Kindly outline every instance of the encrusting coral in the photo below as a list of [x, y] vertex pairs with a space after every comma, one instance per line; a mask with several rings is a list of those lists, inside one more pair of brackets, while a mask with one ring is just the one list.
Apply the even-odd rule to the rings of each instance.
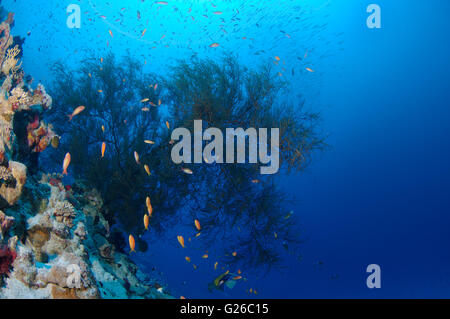
[[7, 274], [8, 274], [12, 265], [15, 260], [17, 255], [15, 251], [6, 246], [0, 246], [0, 276]]
[[[11, 13], [5, 22], [0, 24], [0, 59], [2, 84], [0, 94], [0, 210], [0, 284], [0, 298], [172, 298], [156, 288], [160, 287], [136, 268], [127, 256], [114, 247], [108, 223], [103, 216], [103, 202], [98, 192], [77, 181], [71, 186], [63, 184], [61, 174], [27, 175], [27, 166], [11, 159], [17, 155], [17, 150], [26, 148], [29, 153], [43, 152], [50, 144], [56, 147], [59, 141], [51, 126], [41, 122], [42, 113], [52, 106], [52, 100], [40, 83], [33, 91], [30, 81], [24, 83], [24, 74], [18, 59], [21, 47], [13, 44], [13, 39], [10, 34], [10, 27], [14, 17]], [[26, 113], [26, 140], [20, 141], [16, 136], [15, 115]]]

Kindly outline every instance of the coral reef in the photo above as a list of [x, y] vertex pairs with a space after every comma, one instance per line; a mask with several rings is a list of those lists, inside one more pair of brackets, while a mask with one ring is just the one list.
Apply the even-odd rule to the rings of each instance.
[[[55, 185], [49, 183], [58, 179], [58, 175], [43, 175], [39, 182], [34, 178], [27, 181], [23, 196], [15, 207], [6, 209], [11, 218], [26, 222], [26, 229], [15, 231], [16, 236], [24, 238], [24, 243], [12, 241], [10, 249], [18, 253], [5, 280], [5, 287], [0, 290], [0, 297], [11, 298], [171, 298], [156, 289], [157, 284], [146, 277], [129, 259], [126, 255], [116, 250], [109, 240], [110, 231], [108, 223], [103, 217], [103, 203], [97, 191], [88, 189], [83, 183], [79, 182], [69, 191], [60, 182]], [[39, 194], [46, 193], [39, 188], [51, 188], [45, 203], [29, 202], [30, 194]], [[70, 284], [71, 266], [78, 270], [79, 286], [74, 288]], [[39, 197], [34, 201], [42, 201]]]
[[[43, 152], [51, 143], [55, 148], [60, 141], [50, 126], [41, 121], [42, 113], [51, 107], [53, 101], [40, 83], [33, 91], [30, 81], [24, 82], [24, 73], [19, 62], [20, 46], [14, 44], [9, 30], [14, 17], [11, 13], [5, 22], [0, 24], [0, 77], [3, 81], [0, 93], [0, 210], [0, 274], [0, 298], [47, 298], [64, 299], [87, 298], [172, 298], [156, 288], [160, 286], [147, 278], [126, 255], [115, 248], [108, 223], [103, 216], [105, 210], [101, 196], [96, 190], [90, 189], [78, 180], [72, 185], [64, 185], [60, 174], [27, 174], [27, 166], [11, 159], [25, 149], [29, 154]], [[23, 142], [15, 132], [24, 132], [26, 128], [26, 138]], [[27, 123], [16, 119], [19, 114]]]

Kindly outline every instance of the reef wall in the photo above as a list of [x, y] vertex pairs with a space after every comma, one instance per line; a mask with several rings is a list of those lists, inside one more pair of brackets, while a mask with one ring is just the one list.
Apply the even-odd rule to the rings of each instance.
[[[52, 99], [46, 92], [44, 86], [39, 84], [33, 90], [31, 77], [26, 77], [19, 61], [21, 54], [20, 44], [16, 44], [10, 30], [14, 20], [14, 14], [9, 14], [7, 19], [0, 26], [0, 79], [1, 83], [0, 94], [0, 298], [170, 298], [154, 280], [145, 276], [127, 256], [116, 249], [112, 242], [110, 226], [101, 214], [104, 210], [102, 199], [97, 191], [89, 188], [79, 181], [70, 186], [63, 184], [61, 174], [31, 173], [35, 168], [30, 160], [49, 146], [58, 147], [59, 139], [51, 127], [41, 120], [43, 113], [52, 106]], [[18, 158], [25, 159], [26, 164], [19, 162]]]

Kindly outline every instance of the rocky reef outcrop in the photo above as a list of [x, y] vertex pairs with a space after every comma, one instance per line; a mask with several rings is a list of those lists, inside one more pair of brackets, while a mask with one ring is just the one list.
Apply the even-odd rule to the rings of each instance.
[[25, 186], [22, 195], [16, 206], [6, 209], [7, 214], [0, 214], [13, 222], [9, 230], [8, 250], [14, 251], [16, 255], [10, 267], [9, 274], [4, 279], [4, 286], [0, 290], [0, 297], [9, 298], [171, 298], [158, 289], [159, 285], [143, 274], [129, 259], [127, 255], [116, 250], [114, 246], [109, 240], [110, 230], [108, 222], [104, 219], [102, 213], [104, 209], [102, 199], [96, 190], [91, 190], [80, 181], [69, 187], [65, 187], [61, 181], [62, 176], [58, 174], [47, 175], [43, 174], [40, 180], [30, 176]]
[[[43, 151], [50, 145], [57, 147], [59, 140], [52, 127], [41, 120], [43, 112], [51, 107], [52, 101], [41, 83], [33, 90], [31, 80], [26, 78], [19, 61], [21, 47], [15, 44], [10, 32], [10, 28], [14, 20], [13, 14], [9, 14], [8, 19], [0, 25], [0, 76], [2, 83], [0, 90], [0, 298], [171, 298], [162, 291], [161, 286], [141, 272], [128, 256], [117, 249], [112, 241], [110, 226], [103, 216], [104, 208], [103, 202], [98, 192], [79, 181], [71, 185], [64, 185], [60, 174], [30, 173], [26, 165], [14, 160], [17, 153], [24, 150], [30, 153], [38, 153]], [[18, 140], [16, 132], [26, 131], [26, 139], [22, 141]], [[17, 121], [16, 117], [20, 117], [22, 121]]]

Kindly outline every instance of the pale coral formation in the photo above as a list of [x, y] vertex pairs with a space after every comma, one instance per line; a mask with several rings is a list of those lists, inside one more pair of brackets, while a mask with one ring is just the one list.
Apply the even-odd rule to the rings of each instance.
[[8, 74], [12, 71], [13, 75], [14, 74], [20, 69], [21, 65], [21, 63], [17, 66], [18, 60], [19, 59], [16, 59], [17, 55], [21, 52], [17, 44], [14, 48], [12, 48], [8, 49], [5, 57], [2, 64], [2, 72], [6, 75], [10, 75]]
[[7, 204], [11, 206], [15, 204], [19, 199], [21, 195], [24, 184], [25, 185], [27, 177], [27, 167], [23, 164], [18, 162], [12, 161], [8, 161], [8, 168], [4, 167], [0, 170], [4, 178], [5, 177], [8, 179], [1, 179], [1, 181], [7, 181], [1, 184], [0, 189], [0, 200], [6, 201]]
[[[26, 191], [34, 194], [45, 193], [38, 188], [50, 188], [46, 207], [41, 212], [21, 210], [16, 211], [22, 216], [29, 216], [26, 221], [27, 226], [25, 244], [19, 243], [13, 247], [17, 252], [17, 257], [14, 263], [9, 276], [5, 281], [5, 287], [0, 290], [0, 297], [43, 298], [170, 298], [170, 296], [157, 291], [155, 287], [123, 253], [118, 252], [108, 239], [109, 233], [109, 225], [102, 215], [103, 203], [96, 190], [89, 190], [81, 184], [76, 185], [77, 190], [71, 198], [70, 203], [67, 199], [67, 193], [64, 187], [60, 188], [58, 184], [53, 185], [49, 182], [54, 179], [55, 175], [46, 175], [38, 181], [28, 182]], [[79, 270], [79, 288], [70, 287], [71, 266]], [[31, 207], [39, 207], [42, 205], [31, 205]], [[22, 207], [28, 206], [22, 201]]]

